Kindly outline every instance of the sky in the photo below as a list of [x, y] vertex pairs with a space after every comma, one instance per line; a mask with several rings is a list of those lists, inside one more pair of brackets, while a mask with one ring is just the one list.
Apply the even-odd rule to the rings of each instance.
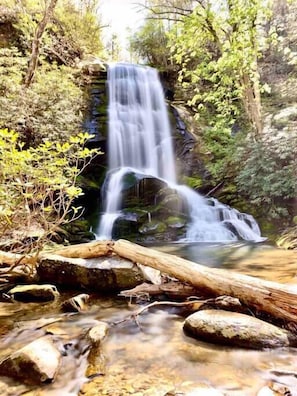
[[[111, 39], [112, 34], [116, 33], [120, 40], [120, 44], [122, 48], [126, 48], [128, 43], [127, 38], [129, 34], [127, 28], [135, 30], [142, 24], [143, 20], [142, 13], [138, 11], [140, 7], [136, 5], [145, 2], [143, 0], [101, 0], [99, 12], [102, 16], [102, 21], [104, 25], [109, 25], [109, 27], [104, 28], [104, 32], [105, 42]], [[129, 61], [129, 55], [127, 51], [128, 50], [124, 50], [122, 56], [124, 61]]]

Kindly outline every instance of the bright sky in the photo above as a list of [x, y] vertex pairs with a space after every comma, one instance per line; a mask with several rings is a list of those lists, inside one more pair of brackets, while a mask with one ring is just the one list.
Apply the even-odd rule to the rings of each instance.
[[[104, 25], [109, 25], [110, 27], [104, 28], [104, 35], [106, 41], [110, 40], [112, 34], [116, 33], [119, 38], [121, 47], [125, 49], [127, 46], [127, 38], [129, 34], [126, 28], [129, 28], [133, 31], [142, 24], [143, 20], [143, 12], [139, 12], [140, 7], [137, 4], [145, 2], [143, 0], [101, 0], [100, 5], [99, 11], [102, 16], [102, 21]], [[127, 51], [124, 51], [123, 56], [125, 58], [129, 57]], [[128, 61], [130, 59], [122, 59]]]

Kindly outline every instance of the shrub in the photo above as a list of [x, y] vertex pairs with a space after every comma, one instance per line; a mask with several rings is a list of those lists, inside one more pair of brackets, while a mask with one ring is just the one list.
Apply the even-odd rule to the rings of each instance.
[[240, 148], [237, 155], [237, 161], [239, 172], [236, 180], [240, 192], [250, 199], [250, 203], [259, 207], [263, 206], [263, 211], [268, 219], [276, 218], [282, 216], [287, 216], [289, 204], [296, 196], [297, 186], [296, 172], [297, 166], [297, 136], [296, 132], [286, 134], [282, 133], [271, 135], [265, 134], [257, 141], [248, 140], [245, 145]]
[[[76, 184], [77, 177], [92, 158], [98, 151], [82, 147], [89, 135], [85, 134], [80, 134], [75, 137], [71, 137], [68, 142], [62, 144], [47, 141], [34, 148], [25, 149], [17, 133], [3, 128], [0, 132], [0, 156], [2, 160], [0, 171], [0, 239], [4, 239], [16, 237], [20, 241], [25, 241], [33, 233], [35, 237], [38, 233], [37, 246], [42, 245], [50, 236], [56, 232], [59, 226], [72, 220], [80, 215], [80, 208], [73, 206], [74, 200], [83, 192]], [[30, 242], [28, 247], [32, 247]]]

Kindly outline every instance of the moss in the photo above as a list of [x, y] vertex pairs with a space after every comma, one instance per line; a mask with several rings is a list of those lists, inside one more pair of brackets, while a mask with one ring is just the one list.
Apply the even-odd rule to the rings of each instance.
[[148, 235], [153, 234], [162, 233], [166, 231], [167, 227], [165, 223], [155, 220], [150, 221], [152, 222], [147, 222], [142, 225], [139, 229], [139, 232], [142, 234]]

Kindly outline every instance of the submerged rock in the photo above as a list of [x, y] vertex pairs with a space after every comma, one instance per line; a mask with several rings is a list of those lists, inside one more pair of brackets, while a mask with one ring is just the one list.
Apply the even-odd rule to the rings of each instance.
[[284, 347], [292, 345], [297, 345], [293, 335], [285, 330], [254, 317], [234, 312], [229, 312], [221, 310], [202, 310], [191, 315], [185, 320], [184, 327], [184, 331], [189, 335], [195, 338], [203, 340], [208, 342], [254, 349]]
[[48, 284], [44, 284], [42, 285], [19, 285], [11, 289], [6, 293], [13, 299], [19, 301], [25, 301], [29, 302], [40, 301], [51, 301], [56, 299], [60, 295], [55, 285]]
[[87, 259], [67, 258], [56, 255], [50, 255], [41, 259], [37, 271], [39, 276], [42, 281], [53, 282], [66, 288], [77, 288], [100, 292], [113, 292], [134, 287], [145, 280], [140, 269], [135, 264], [128, 260], [123, 259], [116, 256], [106, 258], [102, 257], [94, 259]]
[[6, 376], [16, 378], [22, 380], [26, 383], [35, 383], [39, 384], [52, 382], [55, 378], [59, 369], [61, 356], [59, 351], [54, 344], [51, 338], [47, 337], [43, 337], [32, 342], [9, 356], [0, 362], [0, 374]]

